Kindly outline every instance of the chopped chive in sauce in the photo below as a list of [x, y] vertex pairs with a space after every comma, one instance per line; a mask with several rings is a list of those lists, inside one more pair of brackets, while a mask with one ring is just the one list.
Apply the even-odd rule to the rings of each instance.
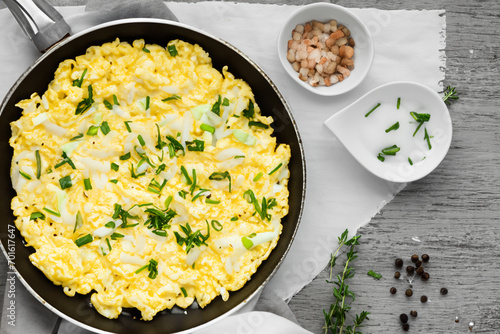
[[397, 109], [399, 110], [400, 109], [401, 99], [402, 98], [398, 97], [397, 102]]
[[263, 175], [263, 174], [264, 173], [260, 172], [253, 178], [253, 182], [257, 182]]
[[91, 190], [92, 188], [92, 187], [91, 183], [90, 178], [87, 178], [83, 180], [84, 182], [85, 191], [86, 190]]
[[379, 107], [380, 107], [381, 103], [379, 103], [371, 109], [366, 115], [365, 113], [365, 117], [367, 117], [375, 110]]
[[36, 163], [36, 167], [37, 165], [36, 171], [36, 175], [37, 179], [40, 179], [41, 173], [41, 159], [39, 150], [37, 150], [35, 151]]
[[93, 238], [91, 234], [88, 234], [75, 240], [75, 244], [79, 247], [83, 247], [82, 246], [89, 243], [93, 241]]
[[271, 175], [277, 171], [282, 167], [283, 163], [281, 163], [278, 165], [270, 172], [269, 173], [268, 175]]
[[399, 129], [399, 124], [400, 126], [399, 122], [397, 122], [385, 130], [386, 134], [387, 133], [391, 131], [394, 131], [398, 129]]
[[214, 127], [204, 123], [202, 125], [201, 123], [200, 129], [204, 131], [208, 132], [212, 134], [215, 132], [215, 128]]

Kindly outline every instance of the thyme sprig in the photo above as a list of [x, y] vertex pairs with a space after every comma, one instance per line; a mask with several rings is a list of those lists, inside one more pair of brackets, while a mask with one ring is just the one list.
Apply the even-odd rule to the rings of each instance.
[[[330, 307], [329, 311], [323, 310], [325, 321], [324, 329], [326, 334], [330, 331], [335, 334], [339, 334], [343, 333], [350, 334], [360, 334], [359, 328], [363, 326], [363, 321], [368, 319], [369, 312], [363, 311], [358, 315], [355, 315], [351, 325], [347, 325], [348, 320], [347, 316], [351, 308], [350, 304], [355, 300], [355, 294], [349, 288], [347, 281], [355, 275], [354, 268], [349, 264], [357, 258], [357, 253], [355, 250], [355, 246], [359, 245], [359, 241], [360, 236], [355, 236], [348, 240], [348, 230], [346, 229], [338, 239], [338, 247], [332, 255], [329, 263], [330, 267], [330, 280], [326, 281], [335, 285], [333, 288], [333, 294], [335, 298], [335, 302]], [[343, 247], [347, 247], [348, 249], [342, 273], [336, 276], [336, 281], [332, 281], [333, 275], [333, 270], [340, 255], [340, 252]]]
[[453, 101], [459, 99], [458, 92], [457, 92], [455, 87], [447, 86], [444, 92], [444, 94], [443, 101], [448, 105]]

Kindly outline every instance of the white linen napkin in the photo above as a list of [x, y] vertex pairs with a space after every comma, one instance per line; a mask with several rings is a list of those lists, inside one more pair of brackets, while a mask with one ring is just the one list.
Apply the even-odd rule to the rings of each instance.
[[[375, 56], [372, 68], [363, 83], [351, 92], [338, 97], [320, 97], [303, 89], [289, 77], [280, 64], [277, 54], [276, 41], [281, 27], [297, 6], [212, 2], [166, 3], [179, 21], [204, 30], [233, 44], [259, 64], [279, 88], [291, 107], [304, 143], [307, 166], [307, 195], [304, 215], [294, 242], [287, 257], [277, 273], [267, 286], [259, 302], [268, 299], [267, 309], [293, 319], [289, 321], [266, 312], [253, 312], [229, 317], [201, 333], [235, 333], [235, 327], [242, 333], [307, 333], [292, 322], [294, 318], [285, 312], [279, 301], [286, 301], [307, 284], [325, 267], [342, 231], [348, 228], [352, 235], [372, 217], [406, 185], [384, 181], [370, 174], [354, 160], [335, 137], [323, 124], [326, 119], [375, 87], [391, 81], [406, 80], [419, 82], [441, 92], [444, 75], [445, 18], [443, 11], [384, 11], [373, 9], [352, 9], [368, 27], [374, 40]], [[0, 19], [4, 28], [0, 32], [0, 78], [0, 98], [4, 97], [9, 88], [26, 68], [40, 55], [23, 33], [7, 10], [0, 10]], [[17, 306], [30, 312], [19, 311], [18, 326], [10, 328], [2, 316], [1, 333], [50, 333], [51, 327], [40, 327], [42, 323], [54, 324], [55, 316], [39, 304], [32, 305], [33, 298], [27, 293], [16, 295]], [[84, 12], [84, 6], [58, 8], [75, 32], [104, 21], [102, 16]], [[63, 320], [59, 333], [83, 333], [86, 332]], [[42, 320], [48, 317], [54, 317], [52, 322]], [[9, 301], [6, 295], [3, 310]]]

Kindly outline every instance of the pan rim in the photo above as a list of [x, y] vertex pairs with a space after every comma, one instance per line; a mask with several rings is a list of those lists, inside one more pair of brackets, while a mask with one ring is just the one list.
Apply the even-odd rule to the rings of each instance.
[[[0, 105], [0, 116], [3, 112], [7, 103], [19, 86], [23, 83], [25, 78], [46, 58], [50, 56], [55, 51], [70, 42], [80, 37], [101, 29], [108, 27], [129, 24], [142, 24], [146, 23], [161, 24], [181, 27], [198, 33], [226, 46], [234, 51], [247, 62], [255, 68], [259, 73], [269, 84], [275, 92], [285, 109], [293, 127], [294, 132], [297, 139], [302, 167], [302, 192], [300, 196], [301, 199], [297, 217], [297, 222], [286, 248], [271, 272], [253, 292], [242, 301], [234, 307], [211, 320], [202, 324], [176, 333], [178, 334], [187, 333], [205, 328], [217, 322], [238, 311], [256, 296], [260, 294], [265, 285], [269, 282], [278, 270], [288, 253], [297, 233], [302, 217], [304, 208], [306, 192], [306, 162], [303, 144], [298, 128], [291, 109], [276, 85], [257, 63], [240, 50], [230, 43], [198, 28], [180, 22], [163, 19], [145, 18], [130, 18], [106, 22], [83, 30], [65, 39], [54, 46], [48, 51], [39, 57], [32, 65], [27, 68], [8, 91]], [[114, 333], [87, 325], [64, 313], [49, 303], [36, 292], [23, 277], [16, 268], [15, 265], [8, 260], [8, 254], [2, 241], [0, 247], [7, 260], [11, 270], [15, 272], [17, 277], [34, 298], [58, 316], [80, 327], [95, 333], [110, 334]]]

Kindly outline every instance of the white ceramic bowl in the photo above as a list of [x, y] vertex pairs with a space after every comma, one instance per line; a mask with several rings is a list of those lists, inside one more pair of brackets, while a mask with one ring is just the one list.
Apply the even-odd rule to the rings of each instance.
[[[415, 181], [429, 174], [439, 165], [446, 155], [450, 146], [452, 137], [452, 122], [447, 108], [441, 97], [437, 93], [426, 86], [415, 82], [402, 82], [389, 83], [378, 87], [369, 92], [350, 105], [338, 112], [327, 120], [325, 124], [338, 138], [350, 153], [369, 171], [375, 175], [386, 180], [400, 183]], [[382, 149], [396, 145], [401, 149], [394, 156], [386, 155], [384, 161], [380, 161], [377, 157]], [[415, 121], [410, 112], [430, 114], [430, 119], [419, 127], [419, 122]], [[397, 122], [398, 130], [389, 130]], [[370, 113], [378, 104], [379, 106]], [[426, 139], [428, 133], [429, 140]]]
[[[366, 76], [372, 64], [374, 51], [373, 42], [368, 30], [362, 21], [348, 9], [340, 6], [328, 3], [314, 3], [300, 8], [292, 14], [286, 22], [281, 31], [278, 38], [278, 54], [281, 62], [288, 74], [299, 84], [306, 89], [317, 94], [327, 96], [333, 96], [342, 94], [351, 90], [361, 83]], [[314, 20], [322, 22], [327, 22], [333, 19], [347, 27], [350, 31], [355, 43], [354, 68], [349, 77], [340, 82], [328, 87], [324, 86], [314, 87], [308, 83], [299, 79], [299, 74], [293, 68], [291, 63], [287, 60], [288, 40], [292, 39], [292, 31], [298, 24], [302, 24]]]

